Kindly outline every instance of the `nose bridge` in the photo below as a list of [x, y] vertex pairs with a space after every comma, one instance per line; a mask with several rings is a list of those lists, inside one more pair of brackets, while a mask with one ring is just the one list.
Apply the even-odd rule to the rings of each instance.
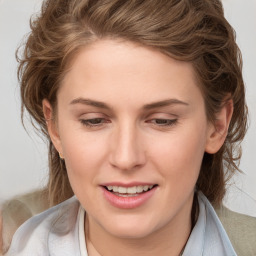
[[120, 169], [125, 170], [131, 170], [135, 168], [144, 164], [145, 158], [144, 152], [139, 129], [133, 122], [128, 122], [126, 121], [117, 126], [113, 134], [112, 140], [111, 164]]

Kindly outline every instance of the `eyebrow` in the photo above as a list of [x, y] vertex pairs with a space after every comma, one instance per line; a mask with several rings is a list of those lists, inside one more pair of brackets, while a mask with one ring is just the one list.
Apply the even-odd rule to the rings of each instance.
[[148, 104], [146, 104], [143, 108], [143, 109], [148, 110], [156, 108], [169, 106], [172, 105], [181, 105], [188, 106], [189, 104], [180, 100], [176, 99], [166, 99], [166, 100], [155, 102]]
[[[156, 108], [163, 107], [171, 105], [183, 105], [188, 106], [189, 104], [180, 100], [176, 99], [168, 99], [160, 101], [144, 105], [143, 108], [144, 110], [148, 110]], [[69, 103], [72, 105], [77, 104], [81, 104], [85, 105], [92, 106], [99, 108], [110, 110], [112, 108], [103, 102], [93, 100], [84, 98], [76, 98]]]
[[77, 98], [73, 100], [69, 103], [72, 105], [76, 104], [80, 104], [92, 106], [99, 108], [106, 109], [111, 109], [108, 105], [102, 102], [89, 99], [81, 98]]

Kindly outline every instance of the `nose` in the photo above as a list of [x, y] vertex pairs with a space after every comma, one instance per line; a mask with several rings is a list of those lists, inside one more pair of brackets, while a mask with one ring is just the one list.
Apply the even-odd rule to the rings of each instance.
[[130, 125], [126, 124], [121, 127], [116, 128], [112, 135], [111, 142], [110, 164], [116, 168], [123, 170], [132, 170], [137, 169], [145, 164], [146, 160], [146, 155], [144, 150], [142, 137], [138, 128], [134, 125]]

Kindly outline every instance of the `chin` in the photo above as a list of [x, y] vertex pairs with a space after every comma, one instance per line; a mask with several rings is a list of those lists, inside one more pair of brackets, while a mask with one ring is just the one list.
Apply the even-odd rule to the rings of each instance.
[[112, 235], [119, 238], [124, 239], [141, 239], [145, 238], [149, 236], [153, 233], [153, 231], [152, 229], [144, 228], [126, 228], [128, 229], [122, 228], [118, 229], [116, 229], [111, 232]]
[[121, 218], [118, 220], [116, 219], [112, 221], [113, 225], [109, 225], [111, 224], [109, 223], [105, 226], [105, 230], [113, 236], [118, 237], [124, 239], [142, 239], [154, 233], [156, 225], [151, 222], [153, 221], [146, 220], [145, 216], [144, 218], [137, 218], [139, 219], [129, 218], [130, 219], [124, 218], [122, 221]]

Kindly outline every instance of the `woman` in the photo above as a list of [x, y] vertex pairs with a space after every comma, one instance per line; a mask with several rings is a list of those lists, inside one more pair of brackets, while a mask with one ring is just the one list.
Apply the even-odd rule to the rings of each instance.
[[20, 60], [19, 72], [23, 105], [49, 140], [49, 157], [50, 175], [48, 187], [50, 204], [54, 207], [31, 219], [18, 230], [13, 239], [8, 255], [214, 255], [237, 255], [211, 204], [215, 206], [220, 205], [224, 195], [226, 181], [238, 168], [236, 162], [240, 158], [238, 145], [245, 135], [247, 114], [241, 68], [240, 52], [235, 42], [233, 30], [224, 18], [221, 3], [216, 0], [179, 1], [171, 0], [118, 1], [102, 0], [93, 1], [85, 0], [49, 0], [44, 2], [41, 15], [31, 23], [32, 31], [25, 45], [24, 54]]

